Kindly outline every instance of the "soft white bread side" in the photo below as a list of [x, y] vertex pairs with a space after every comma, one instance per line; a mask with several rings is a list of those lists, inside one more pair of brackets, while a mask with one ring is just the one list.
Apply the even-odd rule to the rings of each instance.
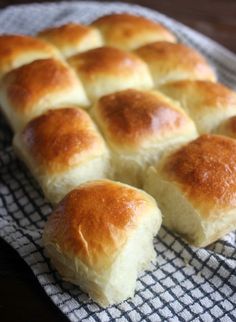
[[166, 83], [167, 83], [179, 80], [204, 80], [215, 81], [216, 77], [215, 73], [213, 69], [208, 63], [204, 57], [194, 49], [187, 46], [183, 44], [178, 43], [178, 44], [167, 42], [156, 42], [144, 46], [137, 49], [135, 53], [146, 62], [149, 67], [155, 86], [158, 87]]
[[102, 96], [110, 93], [129, 88], [146, 89], [153, 87], [153, 83], [148, 68], [144, 62], [138, 57], [135, 54], [123, 51], [119, 49], [110, 47], [102, 47], [87, 51], [69, 58], [68, 61], [75, 70], [83, 83], [89, 99], [93, 102]]
[[80, 24], [74, 23], [69, 23], [64, 25], [48, 28], [38, 33], [38, 37], [42, 38], [51, 43], [58, 48], [64, 57], [69, 57], [78, 53], [94, 48], [102, 46], [103, 42], [102, 37], [99, 31], [94, 28], [90, 26], [85, 26]]
[[153, 246], [153, 238], [157, 233], [161, 224], [161, 214], [154, 199], [145, 192], [121, 183], [105, 180], [92, 181], [82, 185], [69, 193], [59, 204], [53, 212], [45, 226], [43, 237], [45, 247], [54, 265], [64, 279], [78, 285], [95, 301], [104, 307], [121, 302], [134, 295], [136, 280], [140, 272], [148, 268], [151, 260], [155, 259], [155, 252]]
[[158, 200], [158, 204], [163, 214], [163, 223], [172, 230], [178, 233], [191, 244], [200, 247], [204, 247], [210, 244], [236, 228], [236, 161], [235, 157], [236, 153], [236, 141], [222, 136], [212, 135], [204, 135], [165, 157], [157, 166], [148, 168], [144, 189], [152, 195]]
[[2, 78], [0, 90], [0, 102], [3, 112], [11, 126], [16, 131], [18, 131], [24, 127], [28, 121], [44, 112], [50, 108], [59, 108], [65, 106], [75, 106], [77, 105], [86, 107], [89, 103], [89, 102], [82, 85], [75, 73], [67, 64], [59, 60], [53, 59], [48, 59], [38, 60], [18, 68], [8, 73]]
[[106, 45], [118, 48], [125, 50], [133, 50], [143, 45], [157, 41], [163, 41], [176, 42], [176, 38], [169, 30], [159, 23], [153, 21], [141, 16], [134, 15], [127, 13], [115, 13], [106, 15], [99, 18], [92, 23], [92, 26], [96, 27], [101, 33], [103, 37], [104, 41]]
[[160, 93], [156, 91], [144, 91], [129, 89], [104, 96], [95, 104], [91, 111], [91, 115], [93, 116], [101, 130], [112, 152], [112, 160], [114, 171], [114, 177], [118, 180], [141, 188], [146, 167], [154, 162], [157, 162], [162, 154], [176, 148], [182, 144], [197, 137], [197, 132], [194, 124], [184, 111], [177, 104]]
[[16, 35], [4, 34], [0, 36], [0, 78], [6, 73], [11, 70], [38, 59], [51, 58], [56, 58], [60, 60], [61, 56], [58, 50], [52, 45], [43, 40], [35, 38], [30, 36], [22, 35]]
[[186, 80], [165, 84], [158, 89], [173, 99], [178, 101], [187, 113], [194, 121], [200, 134], [212, 132], [226, 119], [236, 114], [236, 93], [231, 90], [222, 84], [205, 81], [192, 81]]
[[52, 203], [56, 203], [62, 199], [68, 192], [81, 183], [90, 180], [108, 177], [110, 173], [109, 158], [109, 153], [103, 139], [97, 130], [95, 125], [87, 113], [83, 109], [66, 107], [61, 109], [50, 110], [44, 114], [30, 121], [22, 131], [15, 135], [13, 143], [15, 149], [20, 158], [23, 160], [39, 183], [47, 199]]

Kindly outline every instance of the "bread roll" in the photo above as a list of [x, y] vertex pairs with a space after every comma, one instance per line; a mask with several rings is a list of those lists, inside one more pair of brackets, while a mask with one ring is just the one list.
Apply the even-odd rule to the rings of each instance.
[[178, 101], [191, 118], [193, 119], [196, 124], [199, 133], [208, 133], [216, 129], [221, 122], [233, 115], [236, 115], [236, 93], [221, 84], [207, 81], [179, 81], [163, 85], [158, 89], [165, 94]]
[[233, 116], [227, 119], [223, 122], [216, 128], [214, 132], [220, 134], [236, 139], [236, 116]]
[[13, 129], [16, 131], [20, 130], [29, 120], [36, 116], [41, 114], [46, 110], [50, 108], [57, 108], [69, 105], [76, 105], [85, 106], [89, 104], [88, 99], [81, 83], [72, 69], [66, 64], [61, 61], [50, 58], [49, 59], [37, 60], [29, 64], [20, 67], [10, 72], [3, 77], [0, 90], [0, 102], [2, 109]]
[[162, 25], [156, 22], [150, 20], [144, 17], [134, 15], [126, 13], [119, 14], [115, 13], [100, 17], [92, 23], [92, 26], [98, 28], [103, 36], [106, 45], [119, 48], [125, 50], [133, 50], [145, 44], [157, 41], [165, 41], [176, 42], [176, 37], [166, 28]]
[[236, 141], [232, 139], [221, 136], [213, 135], [202, 135], [202, 136], [176, 151], [165, 158], [155, 167], [150, 167], [147, 173], [144, 189], [152, 195], [158, 200], [158, 204], [164, 216], [163, 220], [164, 224], [172, 230], [178, 233], [190, 243], [196, 246], [204, 247], [222, 237], [229, 232], [235, 230], [236, 224]]
[[163, 84], [179, 80], [187, 80], [185, 79], [194, 80], [206, 80], [215, 81], [216, 79], [215, 73], [203, 56], [194, 49], [187, 46], [183, 44], [176, 44], [168, 42], [155, 42], [139, 48], [134, 52], [141, 57], [148, 65], [154, 81], [154, 85], [158, 87]]
[[102, 96], [120, 90], [130, 88], [148, 89], [153, 86], [152, 80], [146, 64], [141, 59], [135, 55], [116, 48], [108, 47], [103, 47], [99, 48], [96, 48], [74, 56], [67, 61], [74, 67], [78, 75], [81, 79], [84, 85], [90, 100], [93, 102]]
[[68, 108], [54, 110], [50, 110], [44, 114], [34, 119], [27, 124], [23, 131], [15, 135], [13, 143], [17, 153], [29, 168], [34, 176], [39, 182], [47, 199], [53, 203], [56, 203], [60, 200], [71, 190], [80, 183], [90, 180], [103, 178], [108, 176], [110, 172], [109, 165], [109, 154], [104, 141], [89, 116], [84, 110], [77, 108]]
[[118, 92], [103, 97], [96, 103], [91, 112], [104, 135], [112, 151], [113, 166], [115, 169], [115, 179], [140, 187], [142, 186], [143, 177], [143, 173], [148, 165], [159, 159], [162, 154], [196, 137], [197, 133], [194, 124], [180, 107], [169, 99], [160, 93], [152, 91], [143, 91], [130, 89]]
[[78, 53], [94, 48], [102, 46], [103, 44], [102, 38], [98, 30], [92, 27], [86, 26], [80, 24], [74, 23], [69, 23], [64, 25], [56, 27], [52, 27], [41, 31], [38, 35], [38, 37], [42, 38], [56, 46], [61, 52], [65, 57], [69, 57]]
[[59, 51], [53, 46], [43, 40], [24, 35], [0, 35], [0, 78], [6, 73], [11, 70], [38, 59], [48, 58], [52, 57], [57, 58], [61, 58]]
[[45, 247], [53, 263], [63, 278], [79, 286], [95, 301], [104, 307], [121, 302], [134, 295], [136, 279], [139, 273], [148, 268], [149, 262], [155, 258], [155, 252], [153, 246], [153, 238], [158, 232], [161, 222], [161, 214], [153, 198], [144, 192], [120, 183], [106, 180], [88, 182], [80, 186], [69, 193], [59, 204], [53, 212], [45, 226], [43, 237]]

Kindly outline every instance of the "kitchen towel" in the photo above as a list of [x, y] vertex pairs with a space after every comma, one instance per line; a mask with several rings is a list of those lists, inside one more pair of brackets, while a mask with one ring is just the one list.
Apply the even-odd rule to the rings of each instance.
[[[188, 246], [184, 241], [163, 227], [155, 240], [155, 246], [157, 253], [157, 264], [152, 264], [152, 271], [143, 273], [138, 279], [135, 297], [115, 306], [104, 309], [95, 304], [77, 287], [63, 281], [52, 266], [43, 249], [41, 237], [44, 224], [47, 217], [51, 211], [51, 206], [44, 198], [37, 184], [28, 171], [16, 157], [11, 146], [11, 132], [0, 116], [0, 236], [15, 249], [30, 267], [41, 285], [47, 294], [59, 309], [67, 316], [70, 321], [136, 321], [207, 321], [217, 321], [232, 322], [236, 320], [236, 233], [232, 232], [220, 240], [205, 249], [201, 249]], [[179, 40], [194, 47], [205, 55], [215, 68], [220, 81], [233, 88], [236, 86], [236, 56], [206, 37], [157, 12], [138, 6], [121, 3], [79, 2], [67, 2], [12, 6], [0, 11], [0, 32], [33, 34], [43, 28], [72, 21], [88, 24], [97, 17], [113, 12], [122, 12], [126, 11], [142, 15], [162, 23], [169, 28], [178, 36]]]

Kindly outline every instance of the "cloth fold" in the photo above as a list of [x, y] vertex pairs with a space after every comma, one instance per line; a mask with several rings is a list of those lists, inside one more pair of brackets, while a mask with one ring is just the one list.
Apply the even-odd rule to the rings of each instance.
[[[138, 280], [135, 297], [118, 305], [103, 309], [94, 303], [77, 287], [63, 281], [52, 266], [43, 249], [41, 238], [42, 230], [46, 219], [51, 211], [51, 207], [45, 200], [37, 184], [28, 171], [16, 157], [11, 146], [11, 134], [4, 120], [0, 117], [0, 236], [15, 249], [30, 267], [45, 291], [58, 308], [67, 316], [70, 321], [176, 321], [236, 321], [236, 233], [232, 232], [219, 241], [204, 249], [199, 249], [189, 246], [176, 235], [163, 227], [155, 240], [155, 246], [157, 253], [157, 264], [152, 264], [152, 271], [143, 273]], [[111, 12], [122, 12], [127, 11], [146, 16], [162, 23], [169, 28], [178, 36], [179, 40], [192, 46], [204, 54], [216, 69], [220, 81], [233, 88], [236, 88], [236, 56], [206, 37], [159, 13], [142, 7], [120, 3], [104, 3], [79, 1], [67, 2], [13, 6], [0, 10], [0, 21], [1, 33], [20, 33], [33, 34], [43, 28], [72, 21], [88, 23], [98, 17]]]

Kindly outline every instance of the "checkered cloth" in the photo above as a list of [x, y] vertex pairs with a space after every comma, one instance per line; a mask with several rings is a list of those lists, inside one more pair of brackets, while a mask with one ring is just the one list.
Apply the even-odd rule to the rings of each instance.
[[[110, 307], [105, 310], [95, 304], [77, 287], [62, 281], [45, 254], [42, 246], [41, 235], [45, 220], [51, 211], [51, 207], [45, 200], [38, 186], [26, 168], [17, 159], [11, 147], [11, 132], [0, 116], [0, 236], [14, 248], [30, 267], [45, 291], [58, 308], [72, 321], [163, 321], [236, 321], [236, 235], [234, 231], [204, 250], [188, 246], [185, 242], [163, 227], [155, 240], [155, 246], [157, 253], [157, 264], [152, 264], [152, 271], [143, 273], [138, 280], [135, 297], [118, 305]], [[172, 20], [156, 12], [144, 8], [119, 3], [71, 2], [64, 3], [24, 5], [16, 7], [10, 7], [0, 11], [0, 32], [23, 33], [34, 33], [43, 28], [52, 25], [65, 23], [73, 20], [83, 23], [88, 23], [99, 16], [116, 11], [120, 12], [127, 11], [143, 15], [163, 23], [175, 33], [181, 41], [193, 46], [202, 52], [210, 60], [217, 70], [220, 81], [232, 87], [236, 86], [236, 57], [228, 51], [207, 38]]]

